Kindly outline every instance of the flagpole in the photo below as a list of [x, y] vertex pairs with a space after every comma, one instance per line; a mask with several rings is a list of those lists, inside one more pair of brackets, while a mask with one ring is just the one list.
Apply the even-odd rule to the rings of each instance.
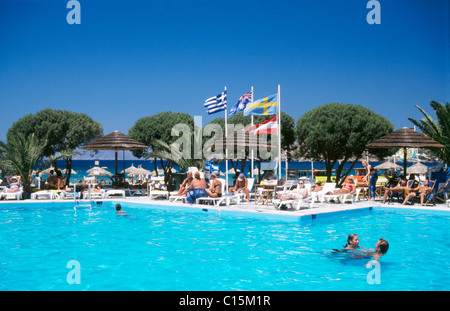
[[[253, 179], [253, 171], [254, 167], [253, 169], [254, 163], [254, 151], [252, 148], [251, 153], [251, 170], [250, 175]], [[251, 98], [251, 102], [253, 102], [254, 95], [253, 94], [253, 85], [251, 88], [251, 92], [252, 96]], [[253, 116], [254, 115], [251, 115], [251, 125], [252, 127], [254, 123]]]
[[279, 169], [278, 167], [279, 175], [279, 180], [281, 177], [281, 111], [280, 104], [281, 106], [280, 89], [280, 85], [278, 85], [278, 94], [277, 98], [278, 102], [277, 104], [278, 110], [278, 148], [279, 154], [278, 161]]
[[[225, 158], [226, 180], [225, 184], [226, 186], [226, 193], [228, 193], [229, 186], [228, 183], [228, 156], [227, 139], [227, 105], [225, 108], [225, 143], [226, 141], [225, 148], [226, 146], [225, 153]], [[224, 89], [226, 93], [227, 90], [227, 87], [225, 85]]]

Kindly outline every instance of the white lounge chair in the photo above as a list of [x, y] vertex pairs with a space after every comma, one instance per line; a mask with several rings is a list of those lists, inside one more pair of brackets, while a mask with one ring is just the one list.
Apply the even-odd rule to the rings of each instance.
[[115, 189], [113, 190], [106, 190], [105, 193], [104, 198], [109, 199], [107, 198], [121, 197], [125, 198], [126, 197], [125, 192], [125, 190]]
[[[241, 198], [245, 200], [246, 198], [246, 194], [243, 192], [238, 192], [240, 193], [235, 193], [230, 196], [230, 195], [227, 196], [231, 203], [232, 200], [238, 204], [240, 204]], [[247, 178], [247, 188], [249, 191], [250, 197], [251, 195], [251, 194], [255, 179], [253, 178]]]
[[[90, 198], [93, 199], [104, 199], [105, 197], [105, 193], [103, 192], [91, 192], [91, 196]], [[89, 199], [89, 193], [88, 192], [84, 192], [83, 195], [83, 199]]]
[[17, 192], [10, 192], [0, 193], [0, 199], [11, 200], [21, 200], [22, 198], [23, 190], [21, 189]]
[[185, 204], [186, 200], [187, 196], [186, 196], [171, 195], [169, 196], [169, 200], [170, 202], [183, 201]]
[[42, 200], [40, 199], [49, 200], [54, 200], [60, 197], [55, 191], [49, 191], [43, 190], [45, 191], [38, 191], [34, 193], [31, 194], [31, 199], [34, 200]]
[[[295, 210], [300, 210], [302, 203], [306, 203], [309, 209], [313, 206], [310, 204], [311, 200], [311, 198], [310, 200], [311, 194], [310, 187], [306, 187], [308, 191], [308, 195], [306, 198], [298, 199], [285, 200], [275, 199], [273, 201], [274, 204], [276, 209], [280, 209], [282, 207], [280, 206], [288, 205]], [[283, 193], [285, 194], [289, 192], [288, 191]]]
[[169, 199], [170, 194], [169, 191], [162, 189], [166, 189], [165, 183], [164, 181], [164, 177], [152, 177], [150, 181], [147, 185], [147, 194], [148, 198], [153, 199], [153, 197], [163, 196]]
[[218, 206], [219, 205], [223, 202], [225, 201], [228, 206], [229, 202], [230, 201], [227, 202], [231, 196], [226, 196], [225, 187], [225, 180], [220, 178], [217, 179], [221, 181], [222, 189], [222, 196], [220, 197], [215, 198], [211, 197], [207, 197], [197, 198], [196, 200], [196, 204], [200, 204], [200, 202], [213, 202], [213, 204]]
[[356, 189], [353, 193], [345, 194], [341, 195], [340, 198], [341, 203], [347, 203], [345, 202], [355, 203], [358, 198], [361, 190], [360, 188], [356, 188]]

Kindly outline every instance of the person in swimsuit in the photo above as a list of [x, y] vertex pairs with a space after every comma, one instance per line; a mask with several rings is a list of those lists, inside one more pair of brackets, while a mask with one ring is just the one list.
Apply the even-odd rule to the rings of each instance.
[[191, 182], [187, 194], [187, 199], [186, 197], [187, 202], [191, 204], [195, 203], [196, 199], [202, 197], [207, 197], [207, 191], [206, 193], [207, 186], [206, 182], [204, 179], [200, 178], [200, 174], [198, 171], [194, 173], [194, 178]]
[[17, 176], [14, 176], [10, 178], [10, 181], [9, 188], [6, 188], [2, 191], [5, 193], [12, 193], [20, 191], [20, 180], [21, 180], [20, 176], [16, 177]]
[[365, 249], [364, 247], [360, 246], [359, 245], [359, 237], [355, 234], [353, 233], [349, 235], [347, 239], [347, 244], [343, 246], [346, 250], [356, 250]]
[[241, 173], [236, 181], [236, 183], [234, 187], [230, 187], [229, 189], [229, 193], [235, 192], [240, 193], [238, 192], [243, 192], [245, 193], [247, 198], [247, 202], [250, 203], [250, 194], [248, 188], [248, 183], [247, 179], [243, 173]]
[[377, 171], [377, 170], [366, 161], [362, 161], [362, 164], [365, 168], [366, 166], [367, 174], [363, 177], [363, 181], [369, 181], [369, 200], [373, 201], [375, 200], [375, 196], [376, 184], [378, 178]]
[[184, 180], [180, 186], [178, 193], [175, 195], [179, 196], [183, 196], [187, 195], [187, 192], [189, 189], [190, 184], [193, 179], [192, 172], [189, 172], [186, 179]]
[[328, 192], [327, 195], [344, 194], [353, 193], [355, 190], [355, 184], [353, 176], [349, 176], [347, 182], [345, 183], [344, 184], [342, 188], [337, 190]]
[[283, 194], [277, 194], [278, 197], [281, 201], [288, 200], [302, 199], [307, 197], [308, 193], [308, 191], [305, 187], [304, 183], [301, 179], [298, 184], [297, 189], [295, 189], [286, 194], [282, 195]]
[[222, 185], [221, 181], [217, 179], [215, 173], [211, 173], [210, 177], [212, 181], [210, 187], [211, 188], [206, 189], [206, 190], [208, 197], [212, 197], [214, 198], [221, 197], [222, 195]]
[[406, 197], [402, 205], [404, 205], [411, 199], [417, 196], [418, 194], [420, 197], [420, 202], [423, 207], [424, 200], [426, 196], [430, 193], [431, 193], [432, 189], [433, 188], [429, 187], [429, 183], [428, 179], [424, 179], [423, 185], [420, 185], [414, 188], [409, 189], [410, 191]]

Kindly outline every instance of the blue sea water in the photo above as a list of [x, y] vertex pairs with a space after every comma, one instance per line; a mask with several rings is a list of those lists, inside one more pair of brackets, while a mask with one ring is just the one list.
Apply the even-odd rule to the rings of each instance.
[[[122, 207], [130, 216], [116, 216], [113, 202], [105, 202], [101, 205], [78, 205], [75, 209], [73, 203], [9, 203], [0, 205], [0, 290], [239, 290], [450, 290], [450, 276], [447, 255], [450, 244], [450, 233], [445, 229], [450, 219], [450, 213], [376, 208], [350, 212], [335, 213], [315, 219], [231, 212], [183, 207], [123, 203]], [[374, 268], [365, 266], [370, 259], [332, 253], [332, 249], [341, 248], [349, 233], [357, 233], [362, 246], [372, 248], [381, 236], [390, 242], [389, 252], [381, 258], [378, 273], [379, 284], [369, 284], [368, 277]], [[70, 281], [76, 271], [79, 283]], [[75, 271], [72, 263], [77, 263], [79, 270]]]

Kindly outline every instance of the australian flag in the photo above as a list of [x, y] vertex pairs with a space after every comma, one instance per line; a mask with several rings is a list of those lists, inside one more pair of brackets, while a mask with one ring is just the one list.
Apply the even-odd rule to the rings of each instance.
[[252, 102], [253, 98], [252, 91], [249, 92], [241, 96], [236, 104], [230, 109], [229, 116], [231, 116], [239, 112], [243, 111], [246, 107], [248, 103]]

